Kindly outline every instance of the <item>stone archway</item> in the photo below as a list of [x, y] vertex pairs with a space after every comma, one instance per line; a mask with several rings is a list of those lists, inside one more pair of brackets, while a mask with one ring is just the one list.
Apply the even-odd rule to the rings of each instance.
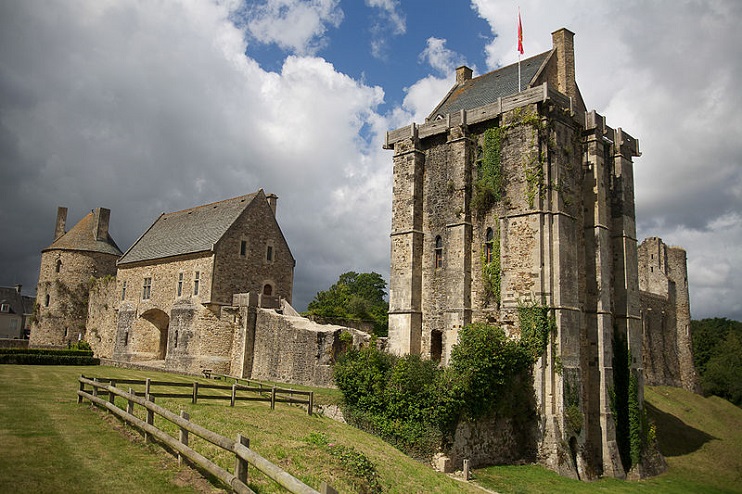
[[150, 309], [141, 314], [140, 318], [150, 323], [157, 331], [153, 338], [149, 338], [149, 347], [146, 352], [153, 355], [155, 360], [165, 360], [167, 355], [168, 333], [170, 319], [167, 313], [159, 309]]

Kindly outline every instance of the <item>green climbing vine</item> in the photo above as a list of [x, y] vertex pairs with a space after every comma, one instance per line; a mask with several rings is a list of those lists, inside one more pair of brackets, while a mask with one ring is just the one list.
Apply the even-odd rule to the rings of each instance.
[[[499, 305], [501, 300], [501, 270], [500, 247], [500, 234], [499, 223], [497, 229], [493, 231], [494, 235], [491, 241], [487, 243], [482, 251], [482, 257], [481, 261], [482, 267], [482, 274], [487, 301], [492, 300]], [[489, 257], [487, 251], [490, 248]]]
[[533, 301], [519, 302], [517, 311], [521, 330], [521, 343], [527, 350], [531, 356], [534, 362], [543, 355], [547, 348], [550, 334], [556, 330], [556, 321], [548, 306]]
[[474, 210], [482, 214], [490, 208], [501, 199], [503, 182], [501, 166], [501, 149], [502, 141], [506, 128], [500, 127], [487, 129], [484, 133], [480, 159], [477, 161], [477, 167], [478, 173], [473, 192], [472, 203]]

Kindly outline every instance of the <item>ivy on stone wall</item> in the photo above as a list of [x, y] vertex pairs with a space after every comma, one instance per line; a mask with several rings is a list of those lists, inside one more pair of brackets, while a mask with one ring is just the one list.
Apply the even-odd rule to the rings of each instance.
[[487, 129], [484, 133], [481, 151], [481, 156], [477, 164], [477, 168], [478, 174], [474, 186], [472, 201], [472, 206], [478, 213], [482, 214], [489, 209], [496, 203], [500, 201], [502, 194], [503, 181], [501, 168], [501, 150], [502, 140], [507, 128], [499, 127]]
[[489, 302], [491, 298], [498, 306], [501, 301], [501, 269], [500, 246], [500, 232], [498, 223], [497, 229], [493, 231], [493, 237], [490, 248], [489, 262], [487, 262], [487, 245], [482, 251], [481, 261], [482, 267], [482, 274], [486, 298]]
[[550, 334], [556, 330], [556, 322], [550, 308], [544, 304], [540, 304], [534, 301], [519, 301], [517, 310], [521, 331], [521, 343], [528, 352], [534, 362], [543, 355], [546, 350], [548, 343]]

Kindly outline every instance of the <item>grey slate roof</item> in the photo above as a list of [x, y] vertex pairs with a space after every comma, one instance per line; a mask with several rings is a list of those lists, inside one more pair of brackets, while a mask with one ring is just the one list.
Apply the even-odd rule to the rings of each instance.
[[23, 295], [14, 287], [0, 287], [0, 303], [10, 305], [10, 314], [15, 314], [20, 315], [32, 313], [35, 300], [35, 298]]
[[262, 190], [254, 193], [218, 202], [171, 213], [163, 213], [145, 233], [129, 249], [118, 262], [118, 265], [200, 252], [210, 251], [258, 194], [262, 194]]
[[58, 249], [98, 252], [117, 256], [121, 256], [122, 252], [108, 233], [106, 241], [97, 240], [93, 230], [94, 222], [94, 213], [91, 212], [83, 218], [71, 229], [57, 239], [48, 247], [43, 251]]
[[[427, 119], [433, 119], [439, 115], [445, 116], [450, 113], [455, 113], [463, 109], [469, 110], [497, 102], [498, 98], [508, 96], [518, 92], [518, 64], [516, 63], [477, 77], [473, 78], [454, 88]], [[548, 51], [521, 61], [521, 88], [526, 89], [532, 81], [552, 52]]]

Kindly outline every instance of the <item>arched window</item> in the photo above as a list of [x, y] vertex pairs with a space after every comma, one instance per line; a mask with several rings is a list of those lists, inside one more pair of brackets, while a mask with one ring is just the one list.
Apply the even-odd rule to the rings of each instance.
[[442, 332], [435, 330], [431, 332], [431, 337], [430, 350], [431, 360], [441, 363], [443, 345], [442, 340]]
[[438, 235], [435, 240], [435, 254], [434, 265], [436, 269], [443, 267], [443, 247], [442, 238]]
[[268, 296], [272, 296], [272, 286], [269, 284], [265, 284], [263, 288], [263, 295]]
[[485, 262], [488, 264], [492, 262], [492, 260], [494, 249], [494, 234], [492, 228], [488, 228], [486, 232], [485, 253]]
[[56, 273], [60, 273], [62, 264], [62, 261], [57, 259], [55, 269]]

